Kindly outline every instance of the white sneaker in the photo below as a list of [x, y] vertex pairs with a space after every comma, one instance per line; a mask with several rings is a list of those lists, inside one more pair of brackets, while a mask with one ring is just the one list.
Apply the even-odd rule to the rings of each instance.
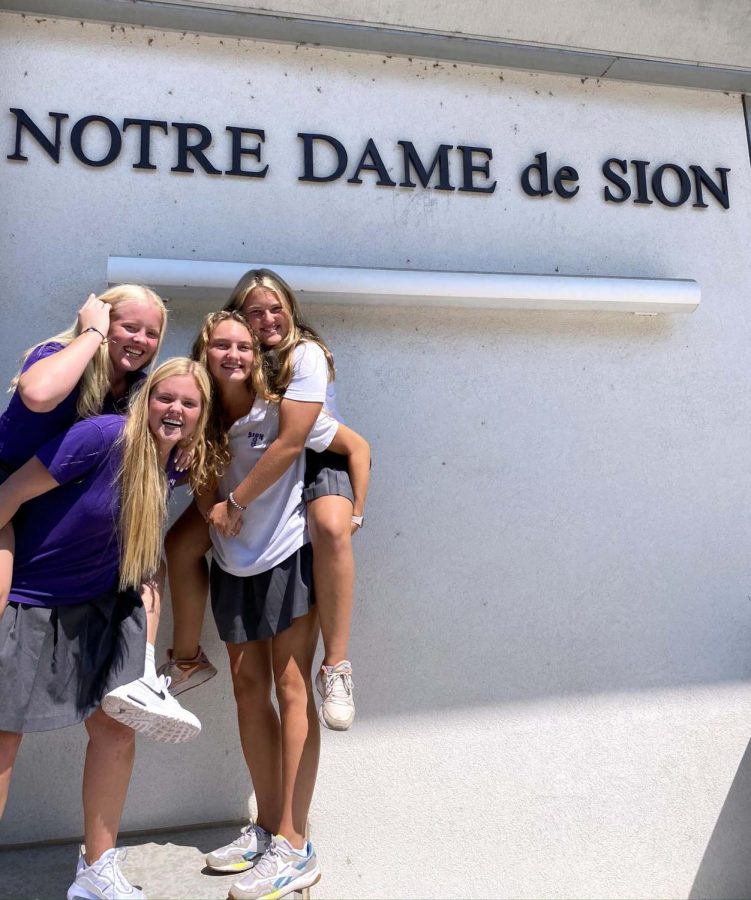
[[264, 854], [272, 840], [271, 834], [261, 827], [251, 821], [248, 826], [242, 829], [240, 836], [229, 844], [219, 848], [206, 856], [206, 865], [217, 872], [242, 872], [252, 867], [259, 858]]
[[311, 842], [306, 843], [305, 852], [298, 852], [280, 835], [276, 835], [272, 839], [268, 849], [252, 869], [242, 878], [231, 886], [229, 893], [230, 900], [261, 900], [261, 898], [273, 898], [277, 900], [295, 891], [300, 891], [320, 881], [321, 873]]
[[113, 848], [106, 851], [96, 862], [87, 867], [82, 848], [79, 852], [79, 858], [75, 880], [67, 892], [67, 900], [146, 900], [145, 894], [129, 883], [120, 870], [119, 863], [126, 858], [126, 850]]
[[160, 675], [154, 682], [142, 678], [120, 687], [105, 695], [102, 701], [102, 710], [113, 718], [138, 732], [159, 742], [180, 743], [194, 739], [201, 731], [200, 721], [193, 713], [183, 708], [180, 704], [169, 692], [170, 679]]
[[322, 665], [316, 677], [316, 686], [323, 699], [319, 711], [319, 718], [324, 725], [333, 730], [347, 730], [351, 725], [355, 715], [355, 709], [353, 697], [352, 666], [348, 660], [343, 660], [335, 666]]

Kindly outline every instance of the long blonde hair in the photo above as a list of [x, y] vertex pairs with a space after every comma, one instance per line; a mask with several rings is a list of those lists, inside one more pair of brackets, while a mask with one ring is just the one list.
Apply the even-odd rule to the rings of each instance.
[[224, 308], [226, 310], [237, 310], [241, 312], [248, 295], [256, 288], [263, 287], [272, 291], [278, 298], [287, 315], [289, 322], [288, 333], [279, 344], [270, 349], [262, 348], [265, 375], [274, 399], [280, 400], [291, 380], [293, 372], [293, 351], [303, 341], [315, 342], [322, 350], [326, 358], [329, 374], [329, 382], [335, 379], [335, 370], [333, 356], [323, 340], [312, 327], [305, 322], [295, 295], [290, 286], [276, 273], [271, 270], [262, 268], [248, 271], [240, 278]]
[[271, 399], [271, 394], [266, 381], [259, 341], [246, 320], [238, 311], [226, 309], [206, 314], [193, 345], [191, 357], [203, 365], [209, 374], [212, 387], [212, 403], [206, 428], [207, 468], [211, 485], [216, 485], [229, 464], [231, 455], [229, 448], [228, 428], [232, 423], [228, 421], [223, 412], [220, 400], [217, 394], [208, 364], [208, 349], [213, 332], [220, 323], [227, 321], [233, 321], [242, 325], [248, 332], [253, 348], [253, 361], [250, 373], [245, 382], [249, 395], [259, 396], [265, 399]]
[[189, 375], [193, 377], [201, 395], [202, 407], [189, 447], [194, 452], [188, 476], [192, 491], [200, 491], [208, 482], [206, 427], [211, 403], [211, 384], [207, 371], [199, 362], [183, 357], [167, 360], [151, 373], [132, 398], [122, 438], [122, 463], [118, 478], [121, 488], [120, 531], [120, 590], [139, 586], [145, 578], [151, 577], [159, 567], [162, 550], [162, 533], [166, 518], [167, 483], [166, 474], [159, 461], [156, 441], [149, 427], [149, 400], [158, 384], [172, 376]]
[[[105, 399], [111, 387], [113, 372], [109, 351], [104, 341], [87, 365], [79, 383], [80, 390], [77, 405], [77, 414], [79, 418], [87, 418], [101, 413]], [[167, 311], [163, 301], [154, 291], [142, 285], [123, 284], [112, 287], [97, 297], [98, 300], [111, 305], [113, 311], [123, 302], [133, 300], [152, 303], [161, 313], [162, 322], [156, 351], [153, 358], [156, 358], [161, 347], [167, 324]], [[30, 354], [40, 345], [52, 342], [68, 345], [80, 334], [80, 327], [77, 320], [71, 327], [26, 350], [21, 360], [21, 368]], [[20, 370], [9, 385], [11, 390], [16, 389], [21, 373]]]

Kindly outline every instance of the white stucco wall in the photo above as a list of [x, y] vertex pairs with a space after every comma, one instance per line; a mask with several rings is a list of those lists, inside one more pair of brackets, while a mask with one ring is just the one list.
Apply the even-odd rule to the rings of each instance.
[[[349, 735], [326, 734], [311, 829], [325, 870], [318, 897], [484, 896], [567, 897], [747, 896], [746, 819], [749, 690], [751, 393], [749, 389], [749, 158], [739, 97], [430, 63], [0, 15], [0, 46], [7, 75], [1, 86], [0, 375], [9, 379], [22, 348], [65, 325], [88, 292], [103, 288], [108, 254], [341, 265], [695, 278], [704, 292], [698, 312], [681, 317], [333, 308], [311, 313], [337, 355], [342, 413], [373, 443], [374, 465], [367, 528], [357, 537], [359, 572], [352, 654], [357, 670], [358, 720]], [[199, 740], [182, 748], [141, 743], [123, 826], [129, 830], [242, 816], [248, 793], [222, 650], [207, 620], [204, 642], [222, 675], [186, 700], [205, 724]], [[174, 138], [154, 137], [156, 172], [133, 171], [137, 134], [128, 132], [120, 160], [105, 169], [85, 168], [64, 148], [59, 167], [29, 142], [29, 163], [9, 162], [15, 128], [8, 107], [22, 107], [41, 124], [50, 110], [70, 113], [69, 125], [85, 114], [201, 122], [219, 137], [214, 159], [226, 168], [225, 124], [265, 128], [266, 180], [172, 174]], [[491, 196], [381, 188], [366, 184], [300, 185], [299, 131], [333, 133], [356, 155], [372, 136], [391, 166], [397, 139], [411, 140], [426, 153], [440, 142], [493, 146], [497, 191]], [[26, 841], [78, 834], [82, 728], [24, 739], [0, 842]], [[600, 164], [610, 156], [730, 168], [731, 210], [604, 204]], [[583, 187], [572, 201], [528, 199], [517, 185], [521, 169], [544, 149], [553, 165], [575, 164]], [[206, 306], [197, 301], [175, 303], [166, 352], [186, 352]], [[166, 647], [172, 625], [166, 613], [159, 642]]]
[[345, 22], [495, 38], [622, 54], [738, 66], [751, 65], [751, 20], [746, 0], [571, 0], [467, 0], [461, 3], [419, 0], [230, 0], [171, 0], [177, 4], [290, 15]]

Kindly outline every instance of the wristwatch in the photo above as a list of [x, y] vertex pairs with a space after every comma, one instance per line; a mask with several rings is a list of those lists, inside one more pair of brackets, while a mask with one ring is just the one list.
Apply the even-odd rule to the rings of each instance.
[[356, 525], [361, 528], [363, 527], [364, 523], [364, 515], [356, 516], [358, 515], [352, 515], [352, 524]]

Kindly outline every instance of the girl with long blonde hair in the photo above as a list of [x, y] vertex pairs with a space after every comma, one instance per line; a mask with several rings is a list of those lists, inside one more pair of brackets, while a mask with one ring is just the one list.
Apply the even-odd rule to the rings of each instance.
[[[340, 421], [335, 401], [333, 357], [320, 336], [305, 322], [292, 289], [278, 274], [266, 269], [249, 270], [236, 285], [224, 309], [242, 314], [261, 347], [263, 368], [270, 396], [279, 402], [279, 434], [257, 465], [235, 488], [233, 493], [238, 505], [227, 503], [215, 511], [217, 527], [235, 528], [241, 512], [239, 507], [252, 503], [291, 468], [305, 448], [309, 433], [323, 408]], [[316, 594], [325, 654], [316, 681], [321, 697], [320, 720], [331, 729], [346, 730], [354, 718], [352, 667], [347, 656], [353, 604], [354, 562], [351, 537], [364, 522], [365, 490], [353, 491], [346, 458], [330, 449], [322, 453], [308, 448], [304, 490], [313, 556]], [[171, 595], [179, 597], [180, 608], [175, 623], [174, 645], [167, 665], [159, 671], [169, 671], [178, 692], [200, 683], [216, 671], [199, 647], [206, 582], [196, 578], [197, 565], [188, 542], [179, 543], [177, 532], [170, 542], [176, 565], [170, 568]]]
[[[0, 483], [32, 457], [46, 442], [69, 427], [77, 420], [104, 413], [124, 413], [130, 395], [145, 376], [145, 368], [153, 361], [161, 346], [167, 323], [167, 311], [160, 296], [143, 285], [123, 284], [108, 289], [98, 296], [91, 294], [79, 310], [76, 322], [67, 329], [27, 350], [23, 356], [21, 369], [11, 383], [12, 396], [6, 410], [0, 418]], [[9, 522], [0, 531], [0, 617], [6, 604], [12, 578], [14, 546], [13, 524]], [[160, 613], [157, 590], [150, 590], [147, 600], [149, 638], [145, 668], [156, 676], [153, 660], [153, 649]]]
[[[193, 349], [194, 355], [207, 366], [215, 390], [208, 441], [220, 467], [215, 491], [200, 496], [171, 529], [166, 544], [175, 619], [179, 626], [186, 600], [174, 586], [174, 574], [194, 592], [208, 582], [204, 554], [214, 548], [210, 577], [212, 608], [219, 635], [226, 645], [233, 681], [241, 743], [256, 795], [259, 816], [233, 842], [207, 855], [207, 865], [222, 872], [249, 872], [230, 888], [230, 898], [281, 896], [313, 884], [321, 876], [316, 855], [305, 836], [305, 825], [316, 779], [320, 739], [311, 672], [318, 632], [313, 592], [312, 559], [302, 498], [305, 457], [302, 451], [276, 482], [250, 503], [238, 498], [239, 486], [262, 465], [281, 428], [283, 407], [265, 385], [257, 342], [245, 318], [233, 310], [207, 315]], [[369, 474], [369, 449], [365, 440], [323, 412], [308, 429], [305, 444], [320, 450], [331, 447], [346, 457], [356, 495], [365, 496]], [[228, 504], [246, 507], [228, 529], [219, 514]], [[271, 685], [276, 687], [278, 715], [271, 701]]]
[[84, 721], [89, 737], [83, 783], [85, 844], [68, 897], [144, 897], [122, 876], [115, 842], [134, 759], [134, 731], [107, 715], [100, 706], [104, 697], [139, 678], [146, 641], [146, 615], [138, 592], [143, 581], [153, 577], [159, 566], [169, 484], [175, 478], [174, 463], [179, 448], [193, 448], [188, 477], [193, 489], [201, 489], [207, 482], [205, 427], [208, 415], [211, 388], [205, 369], [193, 360], [177, 359], [164, 363], [149, 376], [125, 417], [113, 414], [83, 419], [39, 448], [34, 456], [0, 486], [0, 525], [15, 519], [16, 559], [9, 601], [0, 625], [0, 816], [5, 806], [13, 765], [24, 733], [57, 729]]

